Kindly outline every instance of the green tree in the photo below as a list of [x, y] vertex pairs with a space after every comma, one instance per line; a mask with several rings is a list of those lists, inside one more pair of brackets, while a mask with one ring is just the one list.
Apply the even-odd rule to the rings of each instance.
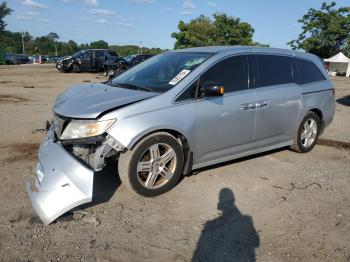
[[313, 53], [323, 58], [332, 56], [344, 49], [348, 49], [348, 47], [350, 36], [350, 7], [344, 7], [336, 8], [336, 3], [334, 2], [329, 3], [324, 2], [319, 10], [311, 8], [298, 22], [302, 24], [302, 31], [297, 39], [293, 40], [288, 43], [293, 49], [304, 49], [305, 51]]
[[38, 47], [39, 49], [39, 53], [45, 55], [43, 54], [50, 55], [55, 55], [55, 46], [58, 46], [58, 42], [55, 40], [59, 39], [59, 36], [55, 33], [52, 32], [45, 36], [37, 37], [34, 40], [34, 47]]
[[343, 47], [342, 51], [347, 57], [350, 57], [350, 36], [349, 39], [348, 39], [346, 44], [344, 48]]
[[4, 31], [6, 26], [7, 26], [7, 25], [4, 20], [5, 17], [9, 15], [14, 11], [7, 6], [7, 1], [5, 1], [1, 3], [0, 8], [0, 33]]
[[108, 43], [103, 40], [99, 40], [99, 41], [92, 42], [90, 43], [90, 47], [94, 49], [108, 49]]
[[210, 18], [202, 15], [192, 20], [188, 23], [183, 22], [185, 21], [180, 21], [178, 25], [179, 32], [174, 32], [171, 36], [176, 39], [174, 49], [193, 47], [203, 46], [215, 44], [213, 40], [214, 34], [214, 27], [213, 23]]
[[180, 21], [178, 25], [179, 32], [174, 32], [171, 36], [176, 39], [175, 45], [175, 49], [192, 47], [216, 45], [261, 45], [258, 43], [253, 41], [254, 30], [249, 23], [243, 22], [238, 18], [230, 16], [224, 13], [213, 14], [213, 20], [209, 17], [201, 15], [187, 23]]
[[67, 44], [67, 50], [69, 54], [72, 54], [78, 51], [79, 49], [79, 48], [76, 42], [72, 40], [69, 40]]
[[91, 46], [87, 43], [82, 43], [84, 44], [80, 44], [79, 47], [80, 50], [89, 49], [90, 47]]
[[[109, 49], [115, 51], [118, 55], [124, 57], [133, 54], [138, 54], [140, 51], [140, 47], [136, 45], [128, 45], [122, 46], [116, 45], [113, 45], [109, 46]], [[159, 54], [163, 52], [163, 50], [159, 48], [151, 48], [143, 47], [142, 49], [142, 53], [145, 54], [149, 54], [154, 55]]]
[[53, 32], [51, 32], [46, 36], [49, 41], [53, 42], [58, 40], [59, 38], [58, 34]]
[[216, 44], [223, 45], [253, 45], [253, 38], [254, 30], [250, 24], [245, 22], [241, 22], [239, 18], [231, 17], [226, 14], [222, 13], [223, 14], [218, 13], [213, 15], [214, 17], [214, 21], [213, 23], [215, 28], [214, 33], [215, 31], [214, 37]]
[[[11, 52], [22, 53], [22, 33], [18, 32], [14, 32], [14, 33], [4, 30], [1, 34], [0, 32], [0, 42], [7, 50], [11, 50]], [[25, 33], [25, 38], [27, 34], [28, 33]]]

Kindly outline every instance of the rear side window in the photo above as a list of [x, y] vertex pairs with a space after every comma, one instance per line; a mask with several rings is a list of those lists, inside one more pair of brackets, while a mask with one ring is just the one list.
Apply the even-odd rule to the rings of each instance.
[[112, 51], [108, 51], [108, 54], [111, 56], [118, 56], [116, 52]]
[[295, 59], [297, 68], [298, 70], [298, 74], [296, 77], [296, 82], [299, 84], [304, 84], [321, 81], [325, 80], [325, 78], [316, 65], [312, 62], [307, 60], [301, 59]]
[[292, 59], [289, 57], [273, 55], [254, 55], [255, 63], [255, 86], [256, 88], [268, 86], [279, 85], [293, 83], [292, 66]]
[[219, 62], [212, 67], [201, 76], [200, 80], [201, 84], [216, 84], [223, 85], [225, 89], [225, 93], [237, 91], [244, 90], [248, 89], [248, 60], [246, 54], [241, 56], [236, 56], [225, 59]]
[[104, 51], [95, 51], [95, 57], [99, 58], [103, 58], [104, 56]]

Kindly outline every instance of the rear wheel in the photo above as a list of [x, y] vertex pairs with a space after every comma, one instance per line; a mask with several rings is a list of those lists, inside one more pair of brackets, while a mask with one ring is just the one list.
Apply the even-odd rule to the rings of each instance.
[[306, 115], [301, 122], [300, 126], [299, 126], [297, 135], [294, 141], [294, 143], [291, 147], [292, 150], [301, 153], [305, 153], [311, 151], [315, 145], [318, 139], [319, 133], [320, 135], [321, 125], [321, 120], [317, 114], [311, 111], [306, 114]]
[[122, 154], [119, 158], [118, 168], [121, 181], [127, 186], [142, 196], [151, 197], [165, 193], [175, 186], [182, 173], [184, 162], [184, 157], [181, 145], [176, 138], [167, 133], [155, 133], [145, 138], [134, 147], [133, 149]]

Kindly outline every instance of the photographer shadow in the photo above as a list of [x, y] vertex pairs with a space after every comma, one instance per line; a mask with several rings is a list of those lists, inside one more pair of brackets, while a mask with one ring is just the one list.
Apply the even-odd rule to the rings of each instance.
[[202, 232], [195, 251], [191, 260], [195, 262], [212, 261], [243, 261], [247, 262], [256, 261], [255, 250], [259, 245], [259, 237], [254, 227], [252, 218], [246, 215], [242, 215], [238, 208], [234, 205], [235, 199], [232, 190], [228, 188], [224, 188], [220, 191], [219, 198], [218, 209], [222, 212], [220, 217], [207, 222]]

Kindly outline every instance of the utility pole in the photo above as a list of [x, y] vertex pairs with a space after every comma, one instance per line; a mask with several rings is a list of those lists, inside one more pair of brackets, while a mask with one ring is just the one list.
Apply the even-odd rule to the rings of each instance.
[[142, 56], [142, 41], [140, 41], [140, 53]]
[[23, 30], [21, 35], [22, 37], [22, 54], [26, 53], [25, 52], [24, 39], [24, 33]]
[[55, 55], [57, 58], [57, 45], [53, 45], [55, 46]]

